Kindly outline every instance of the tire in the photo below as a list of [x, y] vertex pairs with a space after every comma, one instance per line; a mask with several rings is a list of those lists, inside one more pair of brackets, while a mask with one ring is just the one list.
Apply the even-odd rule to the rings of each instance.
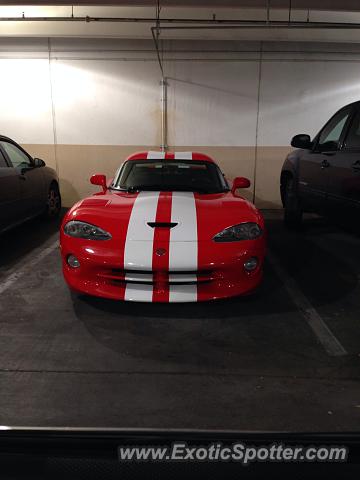
[[303, 213], [298, 195], [297, 195], [295, 179], [291, 178], [286, 179], [285, 190], [284, 213], [284, 223], [286, 227], [293, 230], [297, 230], [301, 228], [302, 224], [303, 217]]
[[58, 217], [60, 213], [61, 209], [61, 197], [58, 185], [54, 183], [52, 184], [51, 184], [49, 189], [47, 202], [46, 209], [44, 214], [45, 218], [50, 220]]

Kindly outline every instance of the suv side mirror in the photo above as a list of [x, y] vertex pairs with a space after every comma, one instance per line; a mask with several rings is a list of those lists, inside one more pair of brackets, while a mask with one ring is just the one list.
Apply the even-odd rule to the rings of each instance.
[[98, 185], [102, 187], [104, 193], [106, 193], [107, 189], [107, 185], [106, 176], [102, 174], [95, 174], [91, 176], [90, 180], [91, 184], [96, 185]]
[[34, 167], [37, 168], [41, 167], [45, 167], [46, 165], [45, 161], [39, 158], [35, 158], [33, 159], [34, 163]]
[[308, 149], [312, 148], [313, 144], [312, 144], [310, 136], [306, 134], [298, 134], [293, 137], [291, 141], [291, 146], [296, 147], [294, 148]]
[[233, 181], [232, 187], [231, 190], [232, 193], [235, 193], [236, 190], [242, 188], [249, 188], [251, 184], [250, 180], [244, 177], [236, 177]]

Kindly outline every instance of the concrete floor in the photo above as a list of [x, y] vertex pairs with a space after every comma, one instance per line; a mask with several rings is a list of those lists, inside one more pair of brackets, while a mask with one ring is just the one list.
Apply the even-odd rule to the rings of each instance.
[[[62, 279], [58, 249], [54, 248], [57, 226], [34, 221], [0, 238], [0, 425], [42, 426], [186, 428], [295, 431], [357, 431], [360, 423], [360, 237], [320, 219], [309, 219], [302, 233], [290, 233], [283, 228], [278, 212], [267, 212], [271, 261], [266, 263], [264, 283], [255, 296], [208, 304], [176, 305], [156, 305], [121, 303], [92, 298], [72, 298]], [[328, 350], [324, 330], [332, 342], [341, 347], [340, 352]], [[319, 330], [311, 323], [314, 317], [323, 327]]]

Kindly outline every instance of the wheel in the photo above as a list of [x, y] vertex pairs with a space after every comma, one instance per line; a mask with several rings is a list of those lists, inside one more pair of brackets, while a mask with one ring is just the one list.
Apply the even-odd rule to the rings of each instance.
[[284, 211], [284, 222], [287, 228], [296, 230], [300, 228], [302, 224], [303, 214], [299, 198], [297, 194], [295, 180], [292, 178], [287, 178], [285, 188]]
[[57, 185], [52, 183], [49, 189], [47, 204], [45, 212], [45, 218], [50, 219], [56, 218], [59, 214], [61, 210], [61, 198], [59, 189]]

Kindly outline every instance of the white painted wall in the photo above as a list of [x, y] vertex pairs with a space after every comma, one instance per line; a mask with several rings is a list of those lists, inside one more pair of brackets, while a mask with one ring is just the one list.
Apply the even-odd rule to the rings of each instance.
[[169, 144], [179, 146], [185, 145], [204, 146], [254, 146], [256, 139], [256, 133], [259, 61], [227, 62], [178, 62], [171, 64], [166, 68], [169, 73]]
[[[165, 71], [169, 78], [169, 144], [178, 147], [197, 146], [207, 148], [247, 148], [248, 162], [246, 172], [255, 171], [255, 156], [248, 150], [258, 145], [258, 164], [265, 171], [257, 175], [262, 202], [279, 203], [277, 178], [282, 161], [293, 135], [302, 132], [314, 135], [326, 120], [342, 105], [360, 99], [360, 46], [336, 44], [240, 43], [234, 41], [229, 43], [199, 42], [195, 44], [172, 42], [165, 56]], [[47, 39], [2, 39], [0, 43], [0, 89], [1, 93], [0, 132], [24, 144], [62, 145], [87, 146], [155, 146], [160, 144], [160, 73], [152, 43], [103, 39], [52, 39], [49, 46]], [[284, 151], [274, 158], [263, 149], [283, 146]], [[81, 161], [73, 168], [82, 169]]]
[[39, 59], [0, 59], [0, 89], [1, 93], [0, 112], [0, 130], [1, 134], [12, 136], [24, 143], [53, 143], [53, 125], [49, 68], [49, 60]]
[[[178, 60], [165, 62], [166, 73], [169, 77], [169, 143], [173, 145], [226, 146], [253, 146], [257, 140], [260, 146], [286, 146], [294, 132], [306, 130], [313, 134], [335, 110], [346, 103], [358, 99], [360, 95], [360, 49], [350, 45], [321, 45], [315, 50], [307, 45], [266, 44], [260, 61], [260, 43], [250, 43], [244, 46], [236, 43], [216, 45], [215, 52], [203, 53], [214, 46], [206, 42], [203, 47], [191, 48], [173, 44], [171, 53], [166, 55]], [[0, 130], [24, 143], [52, 143], [54, 138], [52, 109], [54, 109], [57, 143], [62, 144], [113, 145], [153, 145], [159, 143], [160, 74], [151, 43], [91, 40], [73, 41], [52, 40], [49, 64], [47, 40], [34, 39], [32, 51], [30, 41], [13, 40], [6, 43], [3, 38], [0, 47], [0, 87], [2, 92]], [[258, 132], [256, 126], [258, 109], [259, 113]], [[260, 90], [258, 92], [260, 68], [261, 72]], [[227, 48], [229, 53], [221, 52]]]
[[159, 79], [158, 67], [155, 62], [129, 62], [114, 60], [105, 61], [93, 60], [56, 60], [52, 61], [51, 69], [53, 80], [53, 95], [55, 108], [57, 140], [59, 144], [109, 145], [155, 145], [158, 137], [159, 123], [158, 119]]
[[296, 133], [306, 133], [315, 134], [321, 127], [341, 106], [360, 99], [360, 61], [314, 61], [304, 60], [298, 61], [294, 60], [262, 62], [261, 86], [259, 108], [258, 144], [262, 146], [276, 146], [288, 144], [291, 137]]

